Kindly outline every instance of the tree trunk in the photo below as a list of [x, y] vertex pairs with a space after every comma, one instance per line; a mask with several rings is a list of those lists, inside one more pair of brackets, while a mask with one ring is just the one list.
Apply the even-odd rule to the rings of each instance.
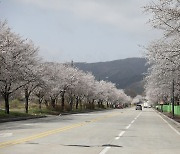
[[72, 112], [73, 109], [73, 96], [71, 94], [70, 101], [70, 108]]
[[29, 101], [29, 96], [28, 91], [29, 90], [25, 89], [25, 112], [28, 113]]
[[55, 99], [53, 98], [51, 98], [51, 105], [54, 109], [55, 107]]
[[41, 105], [42, 101], [40, 97], [39, 99], [39, 108], [41, 111]]
[[88, 99], [88, 109], [91, 109], [92, 107], [91, 101]]
[[92, 102], [92, 106], [91, 104], [92, 108], [90, 109], [95, 109], [94, 102], [95, 100], [93, 98]]
[[26, 97], [25, 100], [25, 112], [28, 113], [28, 109], [29, 105], [28, 103], [29, 101], [29, 97]]
[[5, 102], [5, 113], [8, 114], [9, 114], [9, 95], [10, 94], [6, 93], [3, 95]]
[[64, 99], [65, 92], [63, 91], [61, 96], [62, 100], [61, 104], [62, 110], [63, 111], [64, 111], [64, 107], [65, 97]]
[[55, 106], [59, 105], [58, 104], [58, 97], [56, 97], [55, 102]]
[[84, 109], [83, 108], [82, 100], [80, 98], [79, 100], [80, 106], [80, 110]]
[[48, 99], [47, 101], [45, 98], [44, 103], [46, 106], [47, 109], [48, 107]]
[[100, 105], [102, 109], [103, 107], [103, 101], [101, 99], [101, 105]]
[[98, 102], [98, 108], [102, 107], [100, 105], [100, 99]]
[[107, 100], [107, 108], [109, 108], [109, 104]]
[[76, 100], [76, 109], [78, 109], [79, 99], [77, 95]]

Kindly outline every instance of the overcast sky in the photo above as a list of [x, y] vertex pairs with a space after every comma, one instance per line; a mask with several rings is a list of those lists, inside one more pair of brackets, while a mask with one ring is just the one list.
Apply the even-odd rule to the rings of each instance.
[[151, 40], [158, 38], [158, 33], [150, 27], [147, 23], [149, 19], [148, 15], [142, 13], [143, 11], [142, 7], [151, 1], [149, 0], [0, 0], [0, 20], [6, 19], [9, 25], [13, 30], [15, 32], [20, 34], [24, 38], [28, 38], [32, 39], [36, 46], [40, 46], [40, 56], [49, 61], [67, 62], [72, 60], [78, 62], [94, 62], [115, 60], [130, 57], [137, 57], [141, 56], [141, 48], [137, 45], [146, 45]]

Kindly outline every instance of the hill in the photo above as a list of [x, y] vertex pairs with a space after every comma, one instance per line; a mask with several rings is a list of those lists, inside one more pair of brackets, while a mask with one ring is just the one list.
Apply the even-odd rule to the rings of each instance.
[[86, 72], [92, 72], [92, 73], [96, 78], [98, 80], [103, 80], [110, 81], [116, 84], [117, 88], [124, 89], [126, 93], [134, 97], [135, 96], [138, 94], [142, 94], [143, 92], [143, 83], [142, 81], [145, 73], [147, 72], [148, 66], [144, 65], [146, 64], [146, 60], [143, 58], [126, 58], [128, 59], [124, 59], [118, 60], [105, 62], [89, 63], [75, 63], [75, 66], [82, 70]]

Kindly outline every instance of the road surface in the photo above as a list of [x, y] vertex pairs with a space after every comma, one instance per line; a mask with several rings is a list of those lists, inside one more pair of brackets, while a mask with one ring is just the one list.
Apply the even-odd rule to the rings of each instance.
[[180, 127], [176, 125], [164, 117], [160, 115], [152, 109], [143, 109], [143, 111], [138, 111], [133, 108], [129, 108], [127, 109], [119, 109], [102, 111], [82, 114], [78, 114], [62, 116], [55, 116], [39, 119], [35, 119], [23, 121], [3, 123], [0, 124], [0, 154], [180, 154]]

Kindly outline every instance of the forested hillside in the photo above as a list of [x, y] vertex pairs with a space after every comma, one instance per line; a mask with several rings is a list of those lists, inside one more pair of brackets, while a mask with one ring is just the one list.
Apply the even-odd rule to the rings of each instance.
[[88, 71], [93, 73], [92, 74], [96, 77], [97, 80], [106, 80], [116, 83], [117, 88], [125, 89], [126, 90], [124, 91], [133, 96], [137, 94], [142, 94], [143, 92], [143, 82], [142, 82], [144, 75], [147, 71], [148, 66], [146, 66], [146, 60], [143, 58], [129, 58], [125, 59], [119, 60], [105, 62], [91, 63], [75, 63], [75, 66], [84, 71]]

